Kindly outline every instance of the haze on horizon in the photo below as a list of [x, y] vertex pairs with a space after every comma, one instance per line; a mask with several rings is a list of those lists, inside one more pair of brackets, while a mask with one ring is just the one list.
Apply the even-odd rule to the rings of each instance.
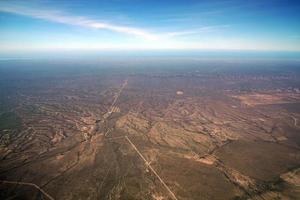
[[23, 200], [76, 200], [80, 199], [97, 200], [300, 200], [300, 0], [160, 0], [45, 0], [0, 0], [0, 199]]
[[279, 51], [300, 52], [300, 1], [273, 0], [275, 1], [257, 0], [247, 2], [238, 0], [218, 1], [172, 1], [145, 1], [133, 0], [121, 1], [115, 0], [93, 1], [76, 0], [46, 1], [30, 0], [26, 1], [14, 0], [5, 0], [0, 2], [0, 54], [14, 52], [70, 50], [226, 50]]

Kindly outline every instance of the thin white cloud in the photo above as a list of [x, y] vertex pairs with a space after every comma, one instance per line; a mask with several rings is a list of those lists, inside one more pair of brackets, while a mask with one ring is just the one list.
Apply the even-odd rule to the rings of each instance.
[[31, 9], [22, 7], [7, 5], [3, 5], [1, 6], [0, 7], [0, 11], [10, 13], [27, 16], [38, 19], [41, 19], [54, 22], [72, 25], [80, 26], [89, 28], [100, 29], [104, 29], [112, 31], [140, 37], [149, 40], [154, 40], [158, 39], [158, 36], [147, 31], [139, 28], [130, 27], [126, 26], [116, 25], [104, 22], [94, 20], [83, 17], [73, 16], [66, 15], [60, 12], [54, 11], [50, 11]]
[[226, 28], [231, 27], [228, 25], [218, 25], [214, 26], [207, 26], [191, 30], [189, 30], [179, 31], [166, 33], [165, 35], [170, 37], [179, 36], [189, 35], [202, 33], [205, 32], [211, 32]]
[[65, 15], [67, 14], [57, 11], [53, 11], [38, 9], [34, 9], [8, 4], [0, 4], [0, 12], [4, 12], [16, 14], [49, 21], [65, 24], [97, 29], [103, 29], [135, 36], [148, 40], [153, 40], [164, 39], [172, 37], [182, 36], [186, 35], [197, 34], [204, 32], [214, 31], [229, 27], [228, 25], [207, 26], [196, 29], [171, 32], [156, 34], [150, 32], [143, 29], [133, 27], [117, 25], [99, 21], [93, 20], [85, 17], [75, 16]]
[[[32, 18], [70, 25], [96, 29], [103, 29], [138, 37], [145, 39], [137, 41], [139, 42], [116, 44], [112, 41], [94, 42], [96, 43], [72, 41], [64, 41], [62, 46], [60, 46], [60, 42], [48, 43], [32, 43], [29, 45], [12, 44], [12, 42], [4, 43], [0, 41], [0, 49], [10, 49], [8, 50], [28, 48], [37, 49], [62, 49], [66, 48], [73, 49], [136, 49], [201, 49], [220, 48], [232, 47], [232, 44], [228, 45], [227, 43], [222, 45], [222, 41], [213, 44], [211, 41], [205, 41], [201, 40], [197, 42], [195, 40], [191, 43], [186, 41], [184, 43], [175, 37], [178, 37], [195, 34], [205, 33], [225, 29], [229, 27], [229, 25], [225, 25], [205, 26], [200, 28], [183, 30], [172, 32], [165, 32], [155, 33], [139, 28], [118, 25], [97, 20], [95, 20], [85, 17], [68, 15], [59, 11], [52, 11], [40, 9], [34, 9], [26, 7], [9, 4], [4, 4], [0, 1], [0, 12], [5, 12], [20, 15], [27, 16]], [[153, 42], [153, 40], [158, 40], [160, 41]]]

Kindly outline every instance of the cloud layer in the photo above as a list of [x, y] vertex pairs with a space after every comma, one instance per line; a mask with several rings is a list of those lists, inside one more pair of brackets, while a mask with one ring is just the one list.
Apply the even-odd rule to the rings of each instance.
[[211, 26], [206, 26], [191, 30], [184, 30], [171, 32], [161, 33], [153, 33], [143, 29], [134, 27], [124, 26], [113, 24], [108, 23], [91, 19], [85, 17], [68, 15], [62, 12], [57, 11], [53, 11], [38, 9], [33, 9], [25, 7], [18, 6], [12, 5], [0, 4], [0, 12], [4, 12], [31, 17], [32, 18], [40, 19], [53, 22], [90, 28], [97, 29], [103, 29], [134, 36], [142, 38], [146, 40], [150, 40], [167, 39], [173, 37], [182, 36], [201, 33], [204, 32], [208, 32], [215, 31], [221, 28], [227, 28], [229, 25]]
[[145, 30], [133, 27], [123, 26], [111, 24], [90, 19], [84, 17], [72, 16], [61, 13], [62, 12], [52, 11], [38, 10], [21, 7], [15, 6], [0, 6], [0, 11], [3, 12], [11, 13], [15, 14], [22, 15], [38, 19], [41, 19], [54, 22], [66, 24], [71, 25], [80, 26], [88, 28], [100, 29], [104, 29], [112, 31], [126, 34], [140, 37], [149, 40], [154, 40], [158, 39], [158, 36], [149, 32]]
[[[15, 15], [25, 16], [32, 19], [27, 19], [26, 23], [30, 24], [36, 19], [73, 26], [83, 27], [88, 30], [90, 29], [105, 30], [119, 34], [116, 35], [105, 32], [83, 31], [84, 35], [69, 29], [60, 29], [60, 26], [49, 26], [48, 32], [36, 26], [37, 30], [28, 30], [24, 25], [20, 26], [22, 22], [13, 21], [14, 24], [5, 23], [0, 31], [1, 35], [0, 42], [0, 50], [29, 49], [226, 49], [267, 50], [280, 50], [299, 51], [299, 38], [297, 35], [298, 28], [294, 25], [293, 20], [286, 21], [285, 29], [278, 30], [279, 25], [262, 20], [258, 21], [262, 16], [256, 13], [248, 13], [244, 15], [245, 10], [240, 10], [237, 14], [231, 15], [232, 10], [225, 15], [214, 12], [207, 15], [207, 8], [198, 10], [190, 6], [179, 11], [175, 6], [173, 10], [162, 9], [160, 13], [151, 12], [144, 15], [140, 12], [139, 7], [129, 11], [125, 9], [117, 10], [113, 14], [108, 10], [108, 15], [97, 10], [92, 13], [97, 16], [97, 20], [93, 18], [85, 16], [78, 16], [72, 12], [68, 14], [69, 12], [60, 11], [54, 8], [64, 8], [68, 10], [68, 6], [60, 6], [60, 3], [50, 4], [51, 9], [45, 9], [46, 4], [39, 4], [28, 1], [0, 0], [0, 14], [7, 13]], [[131, 20], [128, 16], [137, 20], [142, 23], [144, 28], [125, 25], [126, 23], [122, 20]], [[79, 12], [89, 13], [90, 6], [87, 4], [87, 10], [80, 10]], [[176, 21], [164, 21], [165, 18], [171, 19], [175, 17]], [[270, 19], [278, 17], [270, 14]], [[114, 16], [119, 14], [123, 16], [119, 18]], [[190, 20], [179, 20], [186, 17]], [[76, 10], [73, 6], [70, 10]], [[101, 19], [109, 19], [109, 22]], [[48, 24], [43, 24], [46, 28]]]

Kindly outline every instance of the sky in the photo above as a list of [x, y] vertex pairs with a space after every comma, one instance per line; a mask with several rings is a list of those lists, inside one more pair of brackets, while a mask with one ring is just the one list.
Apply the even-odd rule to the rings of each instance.
[[281, 51], [300, 52], [300, 0], [254, 0], [250, 1], [244, 0], [156, 0], [71, 0], [0, 0], [0, 53], [57, 50], [183, 50], [239, 50], [262, 51]]

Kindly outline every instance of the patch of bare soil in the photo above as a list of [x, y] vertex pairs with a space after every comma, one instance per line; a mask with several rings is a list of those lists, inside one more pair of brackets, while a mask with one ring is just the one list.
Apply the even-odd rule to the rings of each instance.
[[232, 96], [240, 100], [244, 104], [250, 106], [262, 105], [269, 104], [275, 104], [290, 103], [294, 103], [300, 100], [300, 94], [294, 93], [274, 93], [270, 94], [257, 93], [253, 94], [247, 94], [236, 96]]

